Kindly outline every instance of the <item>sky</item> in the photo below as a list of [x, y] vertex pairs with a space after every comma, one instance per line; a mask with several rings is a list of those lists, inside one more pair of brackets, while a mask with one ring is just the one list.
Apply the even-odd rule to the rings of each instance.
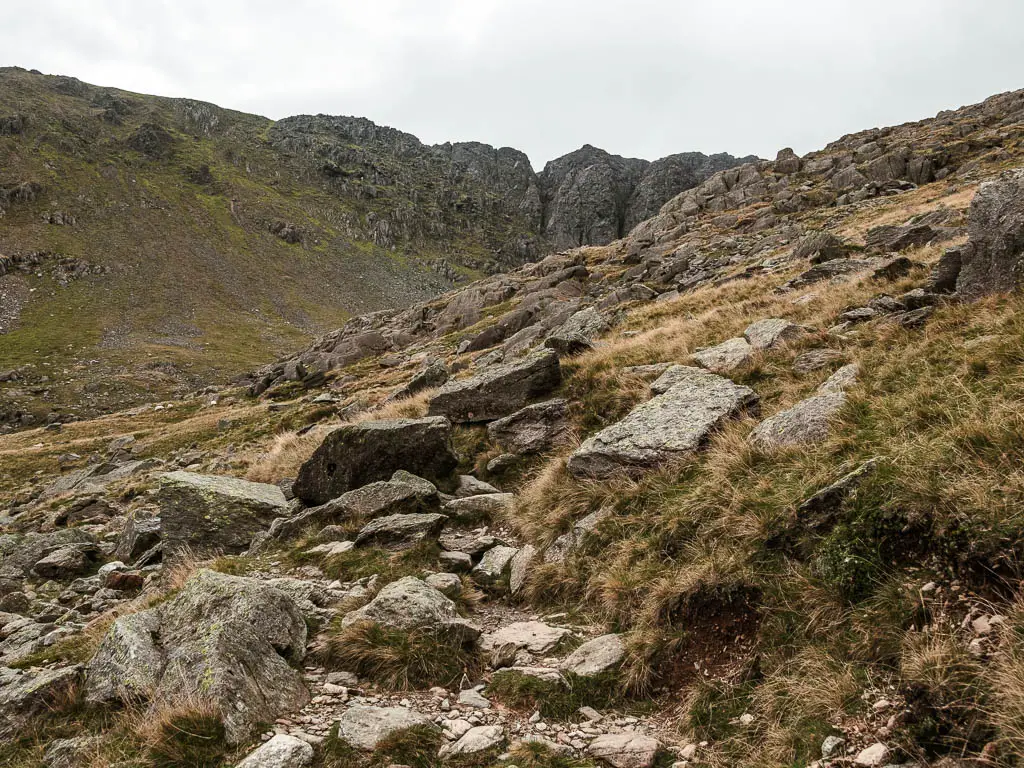
[[1024, 2], [1017, 0], [451, 0], [35, 0], [0, 3], [0, 66], [16, 65], [143, 93], [194, 98], [276, 119], [302, 113], [358, 115], [414, 134], [427, 143], [473, 140], [525, 150], [535, 167], [588, 143], [621, 155], [651, 159], [686, 150], [772, 157], [784, 146], [805, 154], [847, 133], [919, 119], [1024, 86]]

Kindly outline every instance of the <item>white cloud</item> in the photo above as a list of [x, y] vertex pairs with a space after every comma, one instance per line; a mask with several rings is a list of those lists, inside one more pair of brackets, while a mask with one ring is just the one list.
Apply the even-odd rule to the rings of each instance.
[[30, 67], [136, 91], [197, 98], [277, 118], [301, 112], [356, 114], [414, 133], [425, 141], [474, 140], [524, 149], [536, 165], [588, 142], [620, 154], [652, 158], [687, 150], [770, 156], [783, 145], [804, 153], [851, 131], [924, 117], [1024, 85], [1024, 61], [1018, 40], [1024, 7], [1014, 0], [781, 0], [634, 0], [628, 4], [598, 0], [378, 0], [371, 2], [312, 0], [89, 0], [38, 0], [0, 8], [0, 64]]

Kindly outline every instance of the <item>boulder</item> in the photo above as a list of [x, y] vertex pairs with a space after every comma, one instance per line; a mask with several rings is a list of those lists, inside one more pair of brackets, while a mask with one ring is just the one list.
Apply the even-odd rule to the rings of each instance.
[[44, 768], [79, 768], [86, 765], [90, 765], [91, 759], [97, 752], [103, 741], [102, 737], [96, 736], [80, 736], [71, 738], [57, 739], [50, 742], [47, 746], [43, 756], [42, 764]]
[[136, 514], [129, 515], [117, 540], [113, 556], [117, 559], [126, 563], [133, 563], [142, 555], [160, 543], [161, 533], [161, 520], [157, 518], [141, 518]]
[[79, 545], [86, 547], [94, 546], [97, 542], [92, 535], [79, 528], [68, 528], [48, 533], [0, 534], [0, 577], [19, 580], [29, 575], [36, 564], [53, 552], [66, 546]]
[[488, 438], [506, 452], [519, 455], [539, 453], [548, 450], [566, 438], [567, 430], [568, 401], [559, 398], [527, 406], [512, 414], [488, 425]]
[[982, 184], [970, 207], [968, 226], [969, 242], [961, 251], [962, 265], [956, 283], [957, 293], [967, 300], [974, 300], [988, 294], [1013, 290], [1024, 280], [1024, 169], [1015, 169], [1000, 176], [998, 180]]
[[298, 606], [286, 593], [257, 580], [200, 570], [187, 581], [178, 595], [167, 602], [141, 613], [120, 617], [114, 622], [86, 670], [85, 699], [94, 704], [148, 700], [165, 704], [202, 698], [218, 706], [223, 714], [226, 736], [231, 745], [250, 740], [262, 725], [303, 707], [310, 700], [300, 671], [291, 665], [301, 662], [306, 650], [306, 623]]
[[464, 498], [457, 498], [445, 503], [442, 508], [443, 513], [456, 523], [470, 525], [489, 522], [497, 518], [499, 519], [509, 513], [514, 506], [515, 498], [514, 494], [504, 493], [492, 493], [490, 494], [481, 494]]
[[715, 346], [699, 350], [692, 355], [692, 359], [701, 367], [715, 373], [728, 373], [748, 364], [753, 357], [755, 350], [746, 339], [737, 337], [725, 341]]
[[513, 413], [525, 406], [529, 400], [546, 394], [560, 384], [561, 376], [557, 353], [551, 349], [531, 354], [521, 359], [493, 367], [471, 378], [448, 382], [430, 401], [429, 410], [430, 416], [444, 416], [456, 423], [491, 421]]
[[451, 375], [443, 360], [435, 360], [430, 363], [413, 377], [406, 385], [394, 393], [389, 399], [394, 401], [408, 398], [428, 389], [439, 387], [446, 383]]
[[409, 576], [387, 585], [366, 605], [345, 615], [342, 620], [342, 627], [365, 621], [371, 621], [386, 627], [403, 630], [424, 627], [431, 628], [459, 643], [474, 642], [481, 632], [459, 616], [456, 605], [447, 597], [418, 578]]
[[806, 259], [815, 264], [845, 257], [848, 247], [836, 236], [824, 231], [819, 231], [810, 234], [801, 239], [794, 249], [793, 256], [797, 259]]
[[755, 349], [761, 350], [774, 348], [784, 343], [795, 340], [806, 334], [807, 330], [801, 326], [786, 320], [777, 318], [769, 318], [754, 322], [748, 326], [744, 332], [744, 338]]
[[813, 266], [808, 270], [784, 284], [781, 290], [790, 290], [804, 287], [815, 283], [866, 270], [873, 265], [872, 261], [861, 259], [839, 258], [821, 262]]
[[750, 440], [753, 445], [765, 450], [776, 447], [785, 447], [822, 442], [828, 436], [831, 422], [846, 403], [846, 395], [840, 392], [819, 395], [806, 399], [789, 409], [774, 415], [757, 426], [750, 435]]
[[855, 384], [859, 375], [860, 369], [859, 364], [851, 363], [840, 368], [836, 371], [824, 382], [818, 387], [817, 394], [822, 395], [843, 392]]
[[373, 751], [380, 742], [399, 732], [421, 726], [432, 726], [432, 721], [425, 715], [404, 707], [386, 707], [354, 706], [347, 709], [337, 720], [338, 736], [353, 747], [366, 751]]
[[967, 246], [960, 246], [946, 249], [932, 269], [925, 287], [930, 292], [942, 294], [954, 293], [957, 289], [957, 284], [963, 265], [963, 255]]
[[500, 493], [500, 490], [490, 484], [470, 475], [460, 475], [458, 479], [458, 486], [455, 493], [456, 498], [468, 498], [472, 496], [490, 494], [495, 494]]
[[867, 233], [865, 237], [866, 246], [869, 251], [880, 253], [898, 252], [913, 247], [925, 245], [939, 238], [946, 237], [946, 233], [927, 224], [909, 224], [907, 225], [884, 225], [872, 228]]
[[490, 726], [477, 726], [472, 728], [454, 743], [442, 747], [439, 753], [440, 757], [448, 758], [479, 753], [497, 747], [505, 741], [504, 728], [498, 724]]
[[608, 634], [593, 639], [585, 643], [575, 650], [560, 663], [559, 667], [563, 672], [575, 674], [584, 677], [591, 677], [616, 668], [620, 665], [625, 656], [625, 645], [620, 634]]
[[487, 633], [480, 637], [480, 648], [486, 652], [508, 644], [512, 644], [533, 654], [544, 654], [554, 650], [562, 640], [571, 634], [570, 630], [549, 625], [539, 621], [529, 621], [512, 623], [493, 632]]
[[348, 492], [322, 505], [304, 510], [293, 517], [276, 519], [270, 528], [270, 537], [279, 539], [294, 537], [311, 526], [324, 526], [348, 520], [371, 520], [384, 516], [436, 511], [439, 505], [438, 490], [431, 482], [400, 469], [387, 481], [378, 481]]
[[279, 733], [245, 757], [235, 768], [306, 768], [312, 765], [314, 757], [314, 751], [312, 746], [306, 742], [294, 736]]
[[608, 764], [614, 768], [651, 768], [661, 745], [655, 738], [636, 732], [626, 732], [600, 735], [591, 742], [587, 750], [589, 755]]
[[509, 571], [509, 591], [514, 596], [518, 595], [526, 585], [531, 569], [537, 559], [539, 552], [533, 545], [527, 544], [520, 548], [510, 562]]
[[589, 307], [575, 313], [558, 328], [548, 335], [544, 342], [545, 347], [553, 349], [561, 355], [574, 355], [592, 348], [592, 341], [609, 330], [610, 324], [607, 318], [594, 307]]
[[154, 499], [161, 511], [161, 532], [165, 555], [171, 555], [186, 549], [199, 556], [217, 553], [237, 554], [247, 550], [254, 534], [265, 529], [287, 510], [287, 502], [280, 488], [275, 485], [256, 483], [229, 477], [213, 476], [178, 471], [161, 475]]
[[569, 458], [568, 471], [575, 477], [605, 478], [620, 473], [636, 475], [700, 448], [710, 434], [728, 420], [755, 406], [758, 401], [757, 395], [749, 388], [708, 372], [690, 368], [679, 382], [660, 395], [637, 407], [621, 421], [606, 428], [583, 443]]
[[342, 426], [328, 434], [309, 460], [303, 464], [293, 486], [295, 495], [309, 505], [321, 505], [347, 492], [374, 482], [388, 479], [398, 470], [404, 470], [433, 482], [446, 480], [459, 463], [451, 442], [451, 424], [447, 419], [435, 416], [421, 419], [406, 419], [370, 421]]
[[17, 670], [0, 666], [0, 738], [13, 739], [24, 731], [33, 718], [48, 711], [51, 706], [74, 689], [81, 676], [81, 667], [77, 665], [57, 669]]
[[69, 580], [90, 570], [99, 559], [100, 551], [97, 545], [87, 543], [83, 544], [71, 544], [60, 547], [42, 558], [33, 565], [32, 570], [35, 574], [45, 579], [62, 580]]
[[374, 545], [394, 549], [402, 549], [407, 548], [427, 539], [436, 540], [448, 521], [448, 516], [436, 513], [424, 513], [420, 514], [399, 514], [378, 518], [369, 522], [360, 530], [355, 539], [356, 546]]
[[507, 573], [515, 556], [519, 552], [516, 548], [499, 545], [486, 551], [481, 560], [472, 570], [471, 575], [474, 581], [482, 586], [492, 587], [497, 585]]
[[447, 597], [453, 599], [459, 596], [462, 591], [462, 582], [459, 576], [453, 573], [434, 573], [425, 577], [424, 582], [429, 586], [439, 591]]

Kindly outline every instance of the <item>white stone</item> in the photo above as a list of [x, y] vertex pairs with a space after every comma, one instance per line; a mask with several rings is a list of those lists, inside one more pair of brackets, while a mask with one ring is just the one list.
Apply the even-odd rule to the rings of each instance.
[[278, 734], [271, 738], [250, 754], [238, 764], [237, 768], [305, 768], [313, 764], [314, 754], [313, 747], [305, 740], [292, 735]]
[[859, 752], [855, 759], [855, 765], [870, 768], [887, 764], [890, 753], [888, 747], [884, 744], [879, 742], [868, 747]]

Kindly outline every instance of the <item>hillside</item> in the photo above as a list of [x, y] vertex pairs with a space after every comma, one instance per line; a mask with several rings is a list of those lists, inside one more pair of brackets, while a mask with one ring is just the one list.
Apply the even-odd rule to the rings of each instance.
[[353, 316], [429, 298], [459, 282], [539, 258], [556, 246], [604, 243], [622, 235], [630, 221], [650, 215], [669, 197], [740, 161], [728, 156], [681, 155], [655, 163], [619, 158], [591, 148], [555, 162], [559, 172], [537, 175], [522, 151], [471, 143], [425, 146], [413, 136], [357, 117], [299, 116], [275, 122], [190, 100], [158, 98], [10, 68], [0, 73], [0, 380], [17, 371], [18, 387], [0, 387], [0, 423], [14, 426], [105, 411], [222, 382]]
[[0, 586], [0, 759], [11, 765], [316, 767], [589, 768], [915, 766], [921, 768], [1017, 767], [1024, 756], [1024, 674], [1022, 341], [1024, 240], [1024, 90], [918, 122], [852, 134], [801, 158], [790, 152], [715, 173], [606, 245], [575, 247], [407, 307], [362, 315], [235, 384], [114, 414], [0, 436]]

